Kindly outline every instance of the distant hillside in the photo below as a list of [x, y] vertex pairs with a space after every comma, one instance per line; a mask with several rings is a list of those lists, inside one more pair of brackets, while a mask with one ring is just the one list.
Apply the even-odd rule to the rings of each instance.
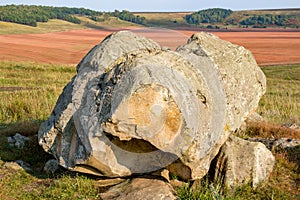
[[145, 17], [136, 16], [130, 12], [125, 10], [121, 11], [116, 10], [113, 12], [101, 12], [83, 8], [54, 7], [48, 6], [21, 5], [7, 5], [5, 6], [0, 6], [0, 21], [16, 23], [36, 27], [38, 22], [47, 22], [52, 19], [58, 19], [77, 24], [81, 24], [80, 16], [84, 16], [89, 18], [97, 22], [102, 22], [112, 17], [116, 17], [122, 20], [132, 22], [132, 23], [143, 24], [145, 20]]
[[271, 10], [249, 11], [235, 11], [217, 8], [213, 9], [208, 9], [195, 12], [185, 17], [187, 23], [192, 24], [197, 26], [208, 27], [212, 27], [213, 24], [215, 27], [232, 26], [236, 26], [246, 28], [250, 27], [255, 28], [280, 27], [298, 28], [300, 24], [300, 10], [294, 10], [290, 9], [286, 10]]
[[214, 8], [212, 9], [201, 10], [196, 12], [184, 13], [181, 12], [175, 13], [135, 13], [141, 16], [145, 17], [145, 24], [149, 26], [172, 27], [188, 27], [211, 28], [219, 29], [222, 28], [235, 28], [233, 27], [242, 28], [300, 28], [300, 9], [287, 9], [265, 10], [233, 11], [228, 9]]
[[[16, 23], [32, 27], [36, 27], [37, 29], [29, 29], [24, 27], [25, 32], [39, 32], [42, 30], [36, 30], [41, 27], [46, 27], [44, 22], [49, 22], [53, 24], [53, 20], [62, 20], [72, 23], [70, 24], [64, 24], [64, 28], [71, 27], [72, 29], [89, 28], [94, 29], [111, 28], [115, 28], [134, 25], [151, 27], [174, 28], [202, 28], [219, 29], [242, 28], [246, 29], [251, 28], [300, 28], [300, 9], [287, 9], [265, 10], [233, 11], [229, 9], [215, 8], [197, 11], [198, 12], [146, 12], [134, 13], [126, 10], [120, 11], [116, 10], [113, 12], [101, 12], [83, 8], [77, 8], [23, 5], [9, 5], [5, 6], [0, 6], [0, 19], [2, 27], [10, 27], [6, 22]], [[8, 30], [0, 30], [0, 34], [7, 33], [13, 32]], [[59, 26], [59, 21], [55, 21], [55, 25]], [[42, 32], [46, 31], [47, 28], [43, 28]], [[74, 24], [79, 26], [71, 25]]]
[[185, 18], [187, 23], [191, 24], [195, 24], [198, 25], [202, 23], [207, 24], [223, 23], [226, 18], [233, 13], [233, 11], [229, 9], [228, 10], [224, 9], [216, 8], [212, 8], [214, 9], [209, 9], [198, 11], [186, 16]]
[[41, 6], [15, 5], [8, 5], [6, 6], [0, 6], [0, 21], [11, 22], [26, 25], [33, 26], [37, 26], [37, 22], [47, 22], [51, 19], [59, 19], [63, 20], [77, 24], [80, 24], [80, 20], [72, 15], [98, 15], [99, 13], [91, 10], [80, 8], [55, 7]]

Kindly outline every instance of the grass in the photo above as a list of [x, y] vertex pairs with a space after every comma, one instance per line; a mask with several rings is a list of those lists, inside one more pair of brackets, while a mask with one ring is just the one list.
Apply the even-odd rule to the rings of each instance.
[[84, 25], [80, 24], [75, 24], [61, 20], [53, 19], [45, 23], [39, 22], [37, 23], [37, 27], [32, 27], [30, 26], [13, 23], [5, 22], [1, 22], [0, 20], [0, 34], [28, 34], [41, 33], [56, 32], [60, 32], [68, 30], [85, 29]]
[[[52, 110], [60, 93], [65, 85], [76, 73], [75, 66], [32, 63], [0, 62], [0, 189], [0, 199], [99, 199], [99, 192], [104, 190], [98, 186], [95, 178], [65, 171], [61, 169], [56, 174], [46, 174], [42, 172], [45, 162], [53, 156], [45, 153], [37, 143], [37, 131], [41, 122], [47, 118]], [[244, 133], [248, 137], [291, 137], [300, 139], [299, 132], [281, 127], [281, 123], [299, 123], [300, 115], [299, 111], [300, 93], [300, 65], [291, 65], [287, 66], [278, 66], [262, 67], [267, 77], [267, 94], [261, 99], [258, 112], [271, 122], [266, 123], [254, 124]], [[238, 188], [234, 191], [221, 191], [220, 186], [211, 184], [204, 178], [196, 188], [188, 186], [181, 187], [177, 191], [178, 196], [182, 199], [262, 199], [300, 199], [300, 146], [286, 151], [273, 151], [277, 162], [268, 182], [254, 190], [248, 185]], [[11, 147], [7, 141], [7, 137], [15, 135], [16, 131], [31, 138], [21, 150]], [[4, 167], [6, 162], [15, 161], [21, 159], [31, 166], [32, 171], [18, 171]]]
[[267, 77], [267, 91], [261, 100], [259, 105], [258, 112], [269, 121], [281, 124], [286, 123], [300, 123], [300, 64], [296, 65], [291, 65], [273, 66], [263, 67], [262, 69]]
[[7, 124], [19, 121], [38, 120], [45, 120], [49, 115], [54, 107], [59, 94], [61, 93], [63, 88], [67, 82], [69, 82], [76, 72], [75, 66], [42, 64], [31, 63], [0, 62], [0, 124]]
[[159, 13], [151, 13], [143, 12], [141, 13], [135, 13], [136, 17], [138, 15], [146, 18], [146, 22], [147, 26], [154, 27], [166, 27], [170, 28], [175, 27], [186, 27], [190, 26], [186, 23], [185, 18], [186, 14], [190, 14], [190, 12], [174, 13], [169, 13], [165, 12]]
[[110, 16], [110, 17], [103, 18], [103, 21], [96, 22], [92, 20], [85, 17], [77, 17], [82, 21], [82, 25], [83, 25], [86, 27], [94, 29], [109, 29], [127, 27], [141, 27], [141, 25], [140, 25], [126, 21], [118, 19], [120, 18]]
[[81, 24], [76, 24], [65, 21], [64, 20], [52, 19], [47, 22], [43, 23], [44, 22], [39, 22], [37, 23], [37, 27], [32, 27], [30, 26], [13, 23], [5, 22], [0, 21], [0, 34], [31, 34], [42, 33], [57, 32], [61, 32], [71, 30], [94, 29], [117, 28], [134, 26], [139, 27], [140, 25], [118, 19], [115, 17], [110, 17], [106, 19], [102, 22], [96, 22], [87, 18], [88, 17], [79, 17], [81, 16], [77, 17], [81, 20]]

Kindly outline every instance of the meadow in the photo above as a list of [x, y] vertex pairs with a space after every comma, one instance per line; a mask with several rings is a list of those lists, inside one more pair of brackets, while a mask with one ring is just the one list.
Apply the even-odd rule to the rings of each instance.
[[[58, 65], [27, 62], [2, 62], [0, 64], [0, 171], [0, 199], [68, 199], [72, 198], [81, 199], [99, 199], [98, 192], [103, 190], [99, 185], [99, 178], [91, 177], [62, 170], [54, 174], [44, 174], [42, 170], [43, 164], [52, 156], [44, 153], [37, 143], [37, 131], [40, 123], [49, 116], [63, 87], [76, 74], [75, 65]], [[267, 77], [267, 92], [260, 102], [258, 112], [270, 122], [256, 125], [245, 132], [243, 137], [257, 136], [272, 137], [292, 137], [300, 139], [299, 131], [282, 131], [280, 124], [287, 123], [300, 123], [300, 117], [300, 65], [283, 65], [279, 66], [270, 66], [262, 68]], [[300, 148], [294, 150], [292, 158], [290, 152], [273, 152], [277, 160], [275, 169], [271, 175], [270, 181], [254, 190], [249, 186], [240, 187], [235, 191], [229, 191], [225, 192], [217, 191], [221, 199], [295, 199], [300, 197], [299, 185], [300, 177], [299, 161], [300, 157]], [[211, 191], [211, 185], [203, 181], [202, 189], [195, 191], [188, 187], [182, 187], [177, 190], [180, 199], [215, 199], [215, 191]], [[33, 139], [21, 151], [8, 145], [6, 137], [14, 135], [16, 131]], [[21, 159], [30, 164], [32, 171], [15, 171], [5, 167], [4, 163]]]

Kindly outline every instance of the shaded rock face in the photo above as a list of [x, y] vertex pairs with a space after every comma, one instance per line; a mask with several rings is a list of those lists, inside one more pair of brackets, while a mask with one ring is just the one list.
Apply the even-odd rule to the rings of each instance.
[[22, 149], [24, 146], [26, 142], [30, 140], [29, 138], [18, 133], [14, 134], [16, 135], [7, 138], [8, 143], [12, 146], [14, 146], [20, 149]]
[[275, 158], [272, 154], [270, 150], [267, 149], [265, 145], [259, 142], [250, 142], [234, 136], [230, 136], [226, 143], [222, 147], [219, 153], [212, 163], [210, 174], [213, 178], [215, 182], [219, 183], [223, 183], [226, 187], [230, 189], [235, 188], [238, 186], [245, 185], [251, 182], [254, 188], [267, 179], [272, 171], [275, 163]]
[[230, 43], [208, 33], [198, 33], [192, 36], [186, 45], [180, 46], [175, 52], [163, 49], [153, 41], [126, 31], [121, 31], [111, 35], [90, 51], [77, 66], [77, 74], [63, 90], [49, 119], [42, 124], [39, 130], [39, 142], [42, 147], [56, 157], [60, 165], [69, 169], [88, 173], [113, 177], [125, 176], [150, 172], [166, 167], [172, 172], [173, 168], [180, 177], [179, 169], [174, 165], [179, 163], [185, 167], [184, 174], [184, 179], [197, 179], [203, 177], [207, 172], [211, 162], [227, 139], [231, 132], [239, 128], [245, 117], [257, 107], [259, 99], [265, 91], [265, 78], [250, 52], [242, 47]]

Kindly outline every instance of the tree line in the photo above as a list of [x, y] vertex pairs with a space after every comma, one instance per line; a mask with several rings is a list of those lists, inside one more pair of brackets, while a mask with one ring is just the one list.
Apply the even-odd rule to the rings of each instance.
[[87, 15], [89, 16], [98, 14], [98, 12], [87, 9], [81, 8], [56, 7], [45, 6], [13, 5], [8, 5], [4, 6], [0, 6], [0, 20], [3, 21], [17, 23], [32, 26], [37, 26], [37, 22], [46, 22], [50, 19], [59, 19], [74, 23], [78, 25], [81, 21], [73, 15]]
[[119, 19], [135, 23], [140, 24], [146, 24], [146, 18], [144, 17], [138, 16], [140, 15], [135, 16], [134, 14], [129, 11], [125, 10], [121, 11], [121, 12], [117, 10], [116, 10], [112, 13], [113, 15], [114, 16], [119, 18]]
[[[82, 22], [76, 17], [77, 15], [86, 16], [95, 21], [104, 21], [111, 17], [116, 17], [123, 20], [138, 24], [147, 25], [146, 17], [136, 15], [126, 10], [121, 11], [117, 10], [113, 12], [101, 12], [83, 8], [53, 7], [49, 6], [17, 5], [8, 5], [4, 6], [0, 6], [0, 21], [12, 22], [32, 26], [37, 26], [37, 22], [46, 22], [50, 19], [59, 19], [78, 24]], [[229, 16], [234, 12], [229, 9], [214, 8], [212, 9], [201, 10], [185, 16], [185, 19], [188, 24], [198, 25], [203, 24], [207, 24], [207, 27], [212, 27], [219, 28], [219, 24], [228, 25], [237, 25], [245, 27], [251, 26], [254, 27], [280, 26], [289, 27], [299, 27], [300, 23], [300, 16], [267, 14], [258, 15], [252, 14], [246, 14], [241, 18], [239, 19]]]
[[137, 16], [132, 13], [129, 11], [125, 10], [119, 11], [120, 10], [116, 10], [113, 12], [108, 12], [99, 14], [101, 15], [95, 16], [91, 16], [90, 19], [100, 22], [101, 21], [105, 21], [107, 18], [112, 17], [116, 17], [122, 20], [127, 21], [134, 23], [141, 24], [145, 25], [146, 23], [146, 18], [138, 15]]
[[297, 16], [283, 15], [275, 15], [267, 14], [265, 15], [256, 15], [245, 19], [239, 22], [240, 25], [248, 26], [259, 27], [276, 26], [290, 26], [288, 27], [298, 26], [300, 22], [300, 18], [295, 17]]
[[10, 22], [32, 26], [37, 26], [37, 22], [46, 22], [50, 19], [58, 19], [63, 20], [77, 24], [79, 24], [82, 22], [75, 15], [86, 16], [95, 21], [103, 21], [104, 19], [98, 16], [104, 16], [109, 17], [113, 16], [121, 19], [127, 21], [139, 24], [145, 24], [145, 17], [136, 16], [132, 13], [126, 10], [120, 11], [116, 10], [113, 12], [102, 12], [94, 11], [89, 9], [81, 8], [55, 7], [46, 6], [22, 5], [8, 5], [4, 6], [0, 6], [0, 21]]
[[225, 19], [225, 18], [229, 16], [233, 11], [229, 9], [214, 8], [212, 9], [208, 9], [195, 12], [189, 15], [186, 15], [185, 19], [187, 23], [199, 25], [201, 23], [207, 23], [211, 24], [218, 23], [222, 23]]
[[227, 9], [215, 8], [213, 9], [209, 9], [198, 11], [184, 17], [187, 23], [196, 25], [205, 24], [210, 24], [207, 26], [214, 27], [211, 25], [216, 23], [226, 25], [239, 25], [245, 27], [251, 26], [258, 28], [264, 28], [270, 26], [298, 27], [300, 24], [300, 16], [294, 15], [284, 15], [266, 14], [258, 15], [254, 14], [250, 15], [251, 14], [246, 14], [240, 19], [233, 18], [229, 17], [234, 11]]

